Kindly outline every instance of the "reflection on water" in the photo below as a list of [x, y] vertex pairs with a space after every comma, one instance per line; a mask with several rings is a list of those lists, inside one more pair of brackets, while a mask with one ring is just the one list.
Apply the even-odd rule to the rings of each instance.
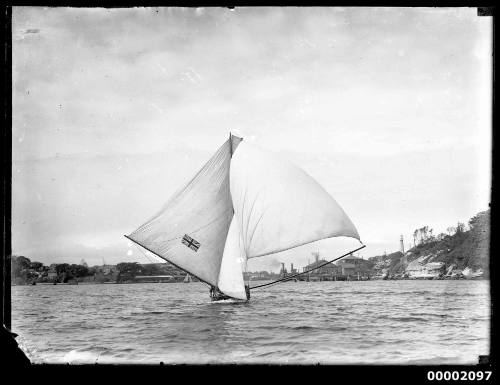
[[485, 281], [357, 281], [351, 282], [290, 282], [254, 291], [249, 303], [226, 301], [214, 303], [209, 300], [207, 286], [201, 283], [53, 286], [17, 286], [12, 288], [12, 326], [23, 349], [34, 362], [107, 363], [229, 363], [233, 362], [258, 363], [477, 363], [477, 356], [489, 353], [489, 283]]

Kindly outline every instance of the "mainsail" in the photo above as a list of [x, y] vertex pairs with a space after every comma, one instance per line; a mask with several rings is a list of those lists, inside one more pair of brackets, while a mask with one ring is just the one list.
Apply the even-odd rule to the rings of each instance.
[[226, 242], [218, 283], [219, 289], [229, 296], [240, 299], [246, 299], [241, 266], [249, 259], [275, 253], [326, 238], [342, 236], [360, 239], [358, 232], [350, 219], [338, 204], [312, 177], [296, 166], [245, 141], [240, 144], [231, 161], [230, 172], [230, 189], [234, 214]]
[[249, 259], [279, 252], [322, 239], [341, 236], [360, 238], [355, 226], [337, 202], [309, 175], [293, 164], [247, 142], [242, 142], [231, 160], [230, 179], [230, 188], [235, 217], [239, 224], [245, 256]]
[[235, 136], [231, 136], [187, 185], [176, 193], [156, 215], [127, 237], [150, 251], [172, 263], [203, 281], [219, 288], [221, 292], [234, 298], [246, 299], [242, 265], [249, 259], [275, 253], [326, 238], [344, 236], [359, 239], [359, 235], [354, 225], [340, 206], [313, 178], [296, 166]]
[[141, 246], [211, 285], [217, 285], [222, 257], [228, 231], [233, 215], [233, 208], [229, 188], [229, 174], [230, 162], [232, 154], [242, 139], [232, 135], [218, 150], [189, 183], [171, 197], [161, 210], [152, 218], [127, 237]]

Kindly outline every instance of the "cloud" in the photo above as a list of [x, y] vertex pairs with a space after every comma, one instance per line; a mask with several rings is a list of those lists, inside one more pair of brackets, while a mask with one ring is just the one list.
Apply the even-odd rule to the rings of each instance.
[[485, 208], [488, 202], [491, 139], [490, 120], [491, 21], [475, 16], [475, 9], [305, 8], [142, 8], [126, 9], [13, 7], [13, 246], [16, 251], [48, 256], [54, 250], [48, 245], [58, 243], [60, 252], [73, 255], [73, 246], [86, 247], [84, 254], [114, 255], [113, 246], [121, 253], [121, 236], [157, 211], [172, 192], [191, 177], [232, 132], [291, 159], [317, 179], [339, 201], [372, 244], [398, 244], [399, 234], [411, 231], [414, 224], [442, 226], [462, 220]]

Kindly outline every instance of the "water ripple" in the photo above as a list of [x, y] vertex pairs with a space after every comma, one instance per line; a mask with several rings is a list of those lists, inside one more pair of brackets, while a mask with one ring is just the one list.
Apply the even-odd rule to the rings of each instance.
[[200, 283], [180, 284], [90, 285], [67, 286], [59, 285], [16, 286], [12, 288], [12, 324], [22, 348], [33, 362], [102, 363], [224, 363], [237, 362], [260, 363], [324, 363], [345, 364], [379, 363], [399, 364], [446, 363], [475, 364], [479, 354], [488, 354], [490, 317], [489, 284], [485, 281], [364, 281], [360, 282], [292, 282], [252, 292], [252, 300], [247, 303], [228, 301], [214, 303], [209, 301], [206, 286]]

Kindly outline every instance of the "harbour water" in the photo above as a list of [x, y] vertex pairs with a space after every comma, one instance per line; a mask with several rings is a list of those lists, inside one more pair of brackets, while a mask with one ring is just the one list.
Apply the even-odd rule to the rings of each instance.
[[488, 281], [404, 281], [290, 282], [252, 291], [251, 301], [247, 303], [210, 302], [207, 285], [200, 283], [160, 283], [95, 285], [44, 285], [12, 287], [12, 330], [19, 334], [18, 341], [33, 363], [135, 363], [152, 364], [185, 363], [372, 364], [477, 364], [478, 355], [489, 355], [490, 302]]

